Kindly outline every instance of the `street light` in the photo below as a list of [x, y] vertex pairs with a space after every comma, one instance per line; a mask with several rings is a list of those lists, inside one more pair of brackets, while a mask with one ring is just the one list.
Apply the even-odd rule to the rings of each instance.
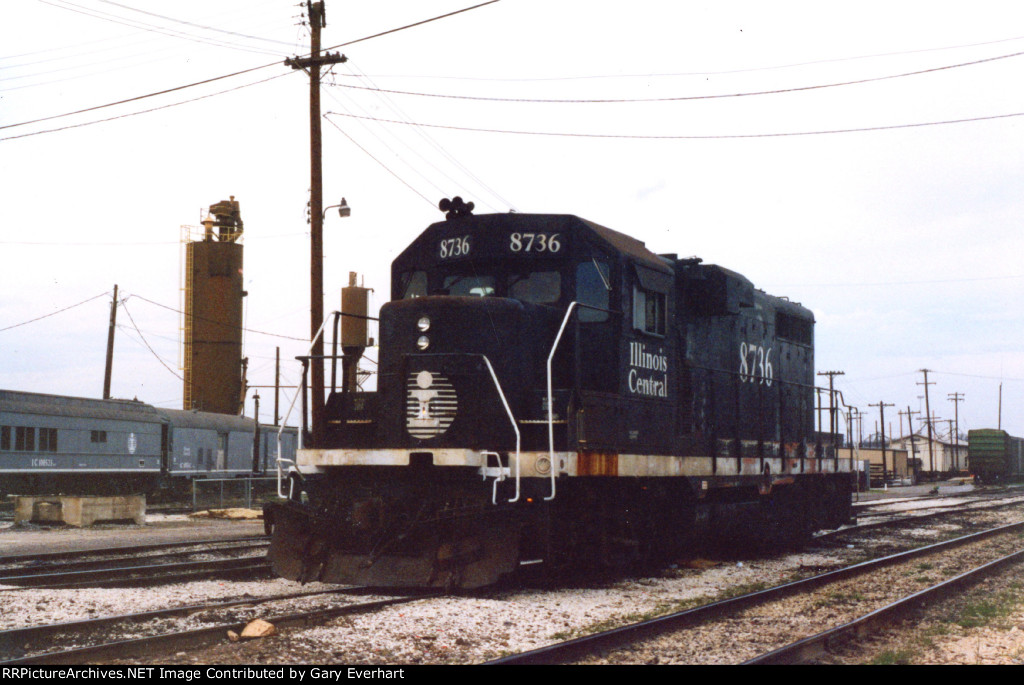
[[339, 216], [343, 218], [351, 216], [351, 209], [344, 197], [339, 204], [326, 207], [323, 212], [323, 217], [325, 220], [328, 209], [338, 208]]

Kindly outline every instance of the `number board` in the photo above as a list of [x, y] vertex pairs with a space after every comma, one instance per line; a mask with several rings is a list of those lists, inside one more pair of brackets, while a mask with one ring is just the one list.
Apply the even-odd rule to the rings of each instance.
[[542, 232], [528, 233], [512, 232], [509, 237], [508, 249], [512, 253], [535, 254], [555, 254], [560, 252], [562, 248], [562, 235], [558, 233], [548, 233]]
[[437, 240], [434, 249], [434, 256], [442, 261], [464, 258], [477, 258], [517, 256], [522, 257], [540, 257], [565, 256], [569, 254], [568, 243], [568, 232], [550, 231], [522, 232], [507, 232], [482, 231], [444, 236]]

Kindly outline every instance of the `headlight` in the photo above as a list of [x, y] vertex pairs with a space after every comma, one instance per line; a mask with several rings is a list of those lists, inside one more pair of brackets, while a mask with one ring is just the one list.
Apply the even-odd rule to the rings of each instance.
[[417, 347], [421, 350], [425, 350], [429, 347], [430, 343], [428, 336], [420, 336], [417, 341]]
[[417, 325], [418, 329], [422, 332], [425, 332], [429, 330], [431, 323], [429, 317], [423, 316], [418, 320]]

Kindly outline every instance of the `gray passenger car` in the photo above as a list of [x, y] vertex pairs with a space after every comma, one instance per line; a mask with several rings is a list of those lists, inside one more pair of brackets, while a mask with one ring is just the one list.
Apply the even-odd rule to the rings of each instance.
[[[203, 412], [161, 409], [136, 400], [92, 399], [0, 390], [0, 494], [112, 494], [147, 493], [195, 478], [244, 476], [273, 469], [277, 455], [277, 427], [260, 425], [259, 452], [254, 459], [256, 421], [248, 418]], [[282, 457], [292, 460], [295, 452], [296, 430], [288, 427], [282, 433]]]

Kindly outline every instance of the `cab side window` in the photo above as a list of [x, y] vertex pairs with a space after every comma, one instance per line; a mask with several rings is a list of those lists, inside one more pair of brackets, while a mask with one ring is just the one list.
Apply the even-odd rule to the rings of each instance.
[[633, 287], [633, 328], [649, 335], [663, 337], [667, 334], [668, 294], [673, 285], [672, 275], [640, 264], [634, 264], [636, 280]]
[[[592, 259], [577, 265], [576, 272], [576, 302], [605, 310], [609, 310], [610, 298], [610, 269], [608, 263], [603, 260]], [[603, 322], [608, 320], [608, 312], [592, 309], [585, 307], [580, 307], [578, 311], [579, 322]]]
[[665, 336], [666, 332], [666, 304], [667, 298], [665, 294], [643, 288], [639, 286], [634, 286], [633, 297], [633, 328], [652, 335]]

